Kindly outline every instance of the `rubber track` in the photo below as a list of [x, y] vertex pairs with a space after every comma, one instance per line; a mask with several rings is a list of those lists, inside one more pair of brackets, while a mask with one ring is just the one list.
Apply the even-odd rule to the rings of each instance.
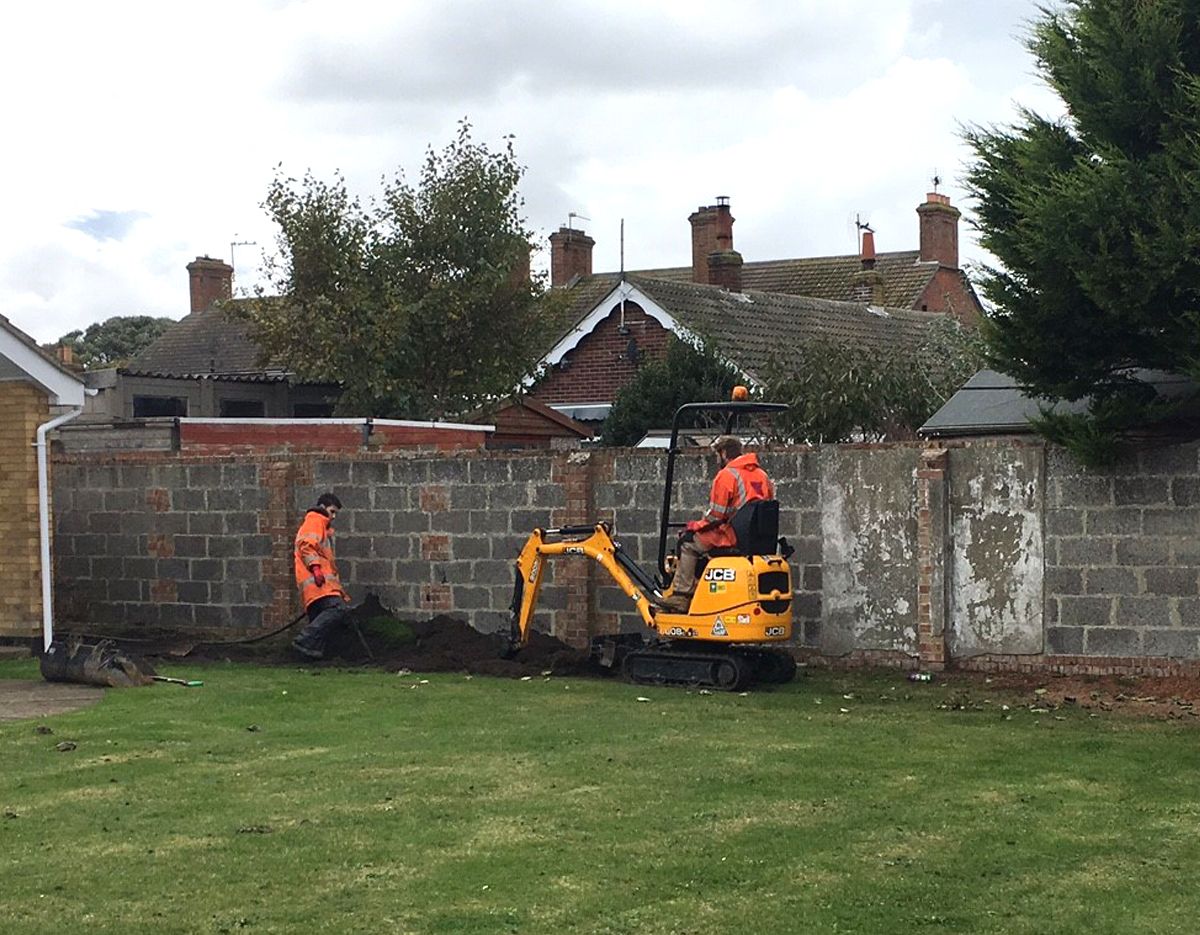
[[635, 684], [652, 685], [674, 685], [707, 688], [724, 691], [739, 690], [750, 684], [755, 666], [737, 653], [705, 653], [649, 648], [629, 652], [623, 661], [622, 670], [625, 677]]

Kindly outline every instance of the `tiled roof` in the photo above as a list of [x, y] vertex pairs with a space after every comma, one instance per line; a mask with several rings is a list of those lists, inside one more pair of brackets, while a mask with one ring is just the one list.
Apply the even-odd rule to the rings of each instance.
[[[849, 255], [746, 262], [742, 266], [742, 286], [747, 290], [808, 296], [838, 301], [851, 301], [853, 277], [862, 269], [859, 255]], [[885, 306], [897, 308], [914, 308], [939, 267], [936, 262], [919, 262], [919, 251], [882, 252], [877, 255], [875, 269], [882, 275], [885, 293]], [[666, 280], [691, 281], [693, 270], [688, 266], [636, 271], [631, 274]], [[618, 274], [600, 274], [613, 277]]]
[[261, 349], [249, 336], [247, 324], [218, 307], [190, 314], [169, 328], [149, 347], [129, 363], [124, 372], [132, 375], [189, 378], [201, 376], [266, 380], [283, 379], [287, 376], [281, 368], [261, 366]]
[[897, 308], [873, 308], [857, 303], [825, 300], [820, 298], [753, 291], [733, 294], [719, 287], [631, 275], [626, 278], [672, 316], [681, 325], [707, 341], [751, 376], [761, 377], [763, 368], [773, 356], [782, 364], [798, 361], [802, 345], [809, 340], [826, 340], [890, 351], [900, 348], [915, 348], [928, 337], [930, 326], [945, 319], [945, 315]]
[[[934, 437], [1032, 433], [1034, 429], [1029, 421], [1036, 418], [1047, 408], [1058, 414], [1078, 414], [1087, 412], [1091, 402], [1088, 398], [1072, 401], [1036, 398], [1023, 391], [1017, 381], [1008, 375], [985, 369], [977, 372], [918, 430], [918, 435]], [[1195, 394], [1198, 387], [1189, 377], [1157, 370], [1138, 369], [1130, 372], [1130, 376], [1151, 387], [1159, 397], [1174, 401], [1186, 400]], [[1183, 416], [1187, 410], [1176, 413]]]

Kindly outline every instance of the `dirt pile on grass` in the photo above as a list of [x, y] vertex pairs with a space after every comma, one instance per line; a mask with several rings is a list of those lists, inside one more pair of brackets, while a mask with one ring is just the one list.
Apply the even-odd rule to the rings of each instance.
[[292, 648], [291, 641], [304, 625], [304, 621], [272, 638], [256, 643], [197, 644], [182, 658], [198, 661], [237, 661], [268, 665], [339, 666], [364, 666], [394, 671], [405, 669], [415, 672], [451, 672], [516, 677], [531, 676], [596, 674], [598, 670], [591, 664], [586, 654], [549, 635], [534, 631], [527, 646], [505, 659], [506, 636], [481, 633], [462, 620], [445, 614], [422, 620], [406, 620], [383, 606], [376, 596], [371, 595], [350, 613], [347, 623], [329, 637], [325, 660], [307, 660]]

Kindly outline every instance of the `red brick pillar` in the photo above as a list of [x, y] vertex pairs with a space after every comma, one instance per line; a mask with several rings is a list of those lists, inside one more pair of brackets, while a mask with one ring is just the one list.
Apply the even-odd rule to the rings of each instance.
[[948, 470], [948, 452], [944, 449], [929, 449], [921, 453], [921, 462], [917, 472], [918, 563], [918, 588], [917, 621], [920, 666], [924, 669], [938, 671], [944, 669], [948, 660], [945, 641], [946, 607], [946, 555], [949, 527], [947, 488]]
[[312, 485], [312, 462], [279, 461], [259, 464], [260, 484], [267, 493], [267, 506], [259, 517], [259, 533], [270, 536], [272, 542], [271, 557], [263, 563], [262, 579], [271, 586], [273, 594], [270, 604], [264, 609], [263, 618], [264, 629], [272, 629], [283, 626], [299, 613], [300, 608], [294, 577], [293, 559], [294, 537], [302, 517], [293, 514], [293, 493], [297, 485]]
[[[451, 584], [444, 580], [432, 580], [422, 585], [419, 593], [421, 611], [439, 614], [453, 612], [454, 606]], [[451, 555], [451, 538], [449, 534], [424, 532], [419, 535], [421, 560], [430, 564], [430, 574], [434, 572], [433, 564], [449, 562]], [[448, 485], [430, 484], [420, 488], [419, 495], [420, 508], [423, 513], [434, 515], [444, 514], [450, 507], [450, 493]]]
[[[590, 640], [595, 611], [593, 562], [585, 558], [561, 557], [552, 561], [549, 567], [555, 582], [563, 586], [566, 592], [566, 608], [555, 613], [554, 636], [573, 646], [584, 648]], [[591, 471], [592, 452], [572, 452], [556, 462], [552, 469], [552, 481], [563, 489], [565, 496], [564, 506], [552, 511], [551, 524], [555, 527], [595, 522], [594, 498]]]

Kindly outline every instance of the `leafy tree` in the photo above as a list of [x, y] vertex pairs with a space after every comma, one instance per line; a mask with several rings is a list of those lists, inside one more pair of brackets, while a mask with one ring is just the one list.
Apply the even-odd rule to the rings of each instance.
[[651, 429], [669, 427], [676, 409], [685, 403], [729, 399], [733, 386], [742, 381], [735, 370], [706, 345], [697, 348], [683, 341], [672, 338], [662, 359], [651, 359], [644, 363], [633, 380], [620, 390], [603, 425], [601, 444], [630, 447], [635, 444]]
[[981, 288], [997, 309], [986, 325], [990, 364], [1017, 379], [1030, 393], [1051, 400], [1090, 400], [1087, 413], [1076, 416], [1043, 416], [1037, 427], [1091, 463], [1114, 458], [1121, 433], [1167, 413], [1171, 407], [1133, 373], [1134, 368], [1162, 369], [1200, 378], [1200, 85], [1200, 6], [1193, 0], [1070, 0], [1059, 10], [1043, 9], [1027, 41], [1041, 74], [1066, 105], [1067, 117], [1055, 122], [1025, 110], [1014, 127], [968, 129], [965, 135], [976, 156], [966, 178], [976, 202], [981, 242], [1002, 264], [984, 269]]
[[540, 278], [527, 277], [530, 233], [524, 226], [517, 187], [522, 173], [509, 139], [498, 153], [473, 141], [466, 121], [443, 152], [428, 151], [417, 185], [409, 184], [401, 170], [369, 208], [348, 193], [342, 176], [325, 183], [308, 174], [301, 181], [276, 176], [263, 205], [279, 228], [280, 256], [269, 276], [278, 295], [246, 303], [252, 333], [268, 358], [281, 363], [305, 379], [340, 382], [344, 387], [338, 409], [346, 414], [428, 418], [466, 411], [485, 399], [510, 392], [543, 352], [541, 325], [548, 313]]
[[62, 336], [56, 343], [71, 347], [77, 361], [87, 370], [124, 365], [143, 351], [175, 322], [171, 318], [144, 316], [115, 316], [89, 326], [84, 330], [74, 330]]
[[[948, 319], [932, 326], [925, 340], [909, 353], [885, 353], [863, 346], [820, 340], [804, 341], [784, 362], [776, 357], [764, 367], [764, 386], [754, 392], [755, 398], [789, 404], [789, 410], [757, 428], [782, 440], [815, 443], [860, 440], [907, 439], [984, 364], [983, 342], [978, 332]], [[698, 347], [673, 339], [664, 358], [646, 362], [635, 378], [620, 391], [603, 426], [601, 442], [607, 445], [634, 445], [649, 429], [668, 427], [676, 408], [687, 402], [729, 399], [733, 386], [746, 380], [707, 344]]]
[[785, 365], [774, 360], [767, 369], [767, 399], [789, 403], [789, 412], [777, 418], [777, 429], [792, 440], [815, 443], [857, 440], [889, 440], [913, 438], [917, 430], [983, 363], [983, 348], [978, 332], [949, 320], [933, 325], [926, 340], [910, 353], [885, 353], [868, 347], [815, 339], [801, 344], [798, 355]]

